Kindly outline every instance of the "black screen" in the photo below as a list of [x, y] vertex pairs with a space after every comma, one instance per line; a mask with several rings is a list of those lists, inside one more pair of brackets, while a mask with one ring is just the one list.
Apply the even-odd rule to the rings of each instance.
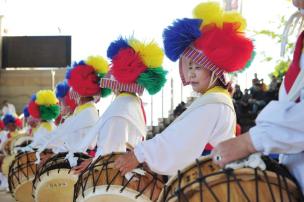
[[2, 68], [13, 67], [65, 67], [71, 63], [71, 36], [7, 36], [3, 38], [2, 61]]

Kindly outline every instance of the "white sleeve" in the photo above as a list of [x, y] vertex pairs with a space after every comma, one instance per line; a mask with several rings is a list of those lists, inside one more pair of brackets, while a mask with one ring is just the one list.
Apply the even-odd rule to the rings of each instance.
[[304, 103], [300, 102], [301, 103], [281, 102], [275, 101], [267, 105], [264, 109], [259, 115], [256, 121], [256, 126], [250, 129], [249, 133], [254, 146], [257, 151], [268, 153], [283, 153], [287, 154], [298, 153], [304, 150]]
[[192, 162], [201, 155], [203, 149], [210, 139], [211, 136], [217, 131], [217, 127], [219, 127], [218, 122], [222, 117], [225, 117], [225, 113], [221, 110], [227, 110], [227, 106], [216, 104], [209, 104], [193, 110], [189, 114], [179, 121], [173, 123], [161, 133], [149, 140], [141, 143], [136, 146], [134, 151], [135, 155], [139, 162], [146, 162], [150, 168], [150, 169], [159, 174], [172, 175], [176, 174], [177, 170], [181, 170]]
[[120, 117], [113, 117], [108, 120], [107, 120], [103, 126], [99, 131], [99, 133], [97, 141], [97, 149], [96, 156], [104, 155], [113, 152], [122, 152], [126, 151], [126, 145], [127, 139], [129, 132], [129, 125], [128, 120], [125, 119]]

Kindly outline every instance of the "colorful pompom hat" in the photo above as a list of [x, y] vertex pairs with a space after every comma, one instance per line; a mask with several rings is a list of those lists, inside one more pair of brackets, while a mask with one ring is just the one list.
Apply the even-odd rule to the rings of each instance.
[[60, 107], [61, 109], [61, 114], [73, 113], [73, 112], [77, 106], [77, 104], [75, 100], [70, 96], [70, 87], [68, 84], [67, 80], [63, 80], [65, 81], [59, 82], [56, 86], [55, 92], [57, 99], [58, 97]]
[[100, 88], [100, 79], [104, 77], [109, 71], [109, 66], [107, 61], [103, 57], [99, 56], [90, 56], [87, 60], [83, 60], [77, 63], [76, 61], [71, 68], [68, 68], [66, 75], [67, 82], [70, 87], [70, 95], [74, 100], [78, 100], [79, 97], [91, 97], [98, 96], [105, 97], [111, 94], [111, 90], [106, 88]]
[[182, 64], [182, 56], [190, 59], [195, 63], [213, 72], [218, 79], [225, 85], [228, 84], [224, 74], [240, 71], [246, 67], [249, 67], [255, 54], [252, 40], [246, 37], [243, 31], [246, 27], [246, 21], [240, 14], [234, 11], [224, 11], [217, 2], [200, 3], [193, 11], [194, 18], [190, 19], [186, 18], [177, 20], [170, 26], [164, 30], [163, 35], [165, 53], [170, 60], [175, 61], [179, 59], [179, 68], [182, 81], [184, 85], [189, 84], [187, 76], [187, 69]]
[[6, 127], [7, 127], [8, 124], [11, 123], [15, 124], [17, 126], [15, 127], [22, 128], [22, 120], [15, 116], [11, 114], [6, 114], [3, 118], [3, 122]]
[[101, 79], [101, 87], [105, 88], [109, 88], [116, 91], [125, 92], [137, 93], [139, 95], [143, 94], [144, 89], [146, 89], [150, 95], [153, 95], [160, 91], [164, 85], [166, 81], [166, 77], [167, 71], [164, 70], [162, 66], [164, 54], [161, 48], [154, 41], [147, 43], [143, 43], [132, 37], [123, 39], [121, 36], [118, 40], [112, 42], [109, 46], [107, 51], [107, 55], [112, 61], [111, 65], [111, 69], [109, 73], [105, 78]]
[[41, 90], [34, 94], [31, 98], [31, 100], [28, 105], [28, 110], [30, 115], [34, 118], [46, 121], [49, 121], [55, 119], [59, 116], [60, 112], [60, 109], [58, 100], [55, 95], [55, 93], [51, 90]]

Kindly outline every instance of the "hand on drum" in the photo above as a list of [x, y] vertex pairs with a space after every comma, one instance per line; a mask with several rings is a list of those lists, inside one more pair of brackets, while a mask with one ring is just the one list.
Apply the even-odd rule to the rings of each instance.
[[124, 176], [126, 173], [131, 171], [136, 168], [139, 164], [139, 163], [135, 155], [133, 150], [129, 152], [120, 157], [114, 162], [114, 166], [118, 169], [120, 170], [122, 176]]
[[237, 160], [241, 159], [247, 156], [252, 153], [256, 152], [256, 151], [252, 143], [249, 133], [245, 133], [235, 138], [230, 139], [222, 142], [215, 147], [212, 152], [211, 155], [212, 158], [214, 163], [219, 165], [222, 167], [231, 162]]
[[79, 174], [87, 168], [91, 163], [93, 159], [91, 158], [87, 159], [84, 160], [84, 161], [80, 163], [80, 165], [74, 167], [72, 170], [74, 174]]

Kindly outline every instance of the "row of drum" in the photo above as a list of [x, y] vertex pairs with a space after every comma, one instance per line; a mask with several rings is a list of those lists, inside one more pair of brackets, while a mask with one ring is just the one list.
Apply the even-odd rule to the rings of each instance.
[[[231, 201], [235, 202], [242, 201], [304, 201], [300, 190], [297, 184], [289, 174], [285, 168], [277, 163], [267, 158], [263, 158], [268, 168], [264, 171], [257, 168], [223, 169], [212, 163], [212, 159], [208, 157], [203, 157], [179, 172], [166, 183], [163, 176], [154, 173], [144, 164], [141, 165], [131, 173], [121, 177], [120, 171], [114, 167], [114, 161], [124, 153], [114, 153], [99, 157], [85, 170], [80, 175], [76, 175], [71, 172], [71, 167], [66, 157], [67, 153], [52, 154], [45, 152], [41, 155], [49, 155], [53, 156], [41, 165], [36, 164], [36, 151], [20, 153], [15, 156], [9, 168], [8, 179], [10, 191], [17, 201], [30, 202], [30, 201], [49, 202], [55, 202], [82, 201], [91, 202], [104, 201], [108, 202], [155, 201]], [[78, 164], [85, 159], [90, 157], [84, 154], [77, 153], [73, 155], [78, 158]]]

